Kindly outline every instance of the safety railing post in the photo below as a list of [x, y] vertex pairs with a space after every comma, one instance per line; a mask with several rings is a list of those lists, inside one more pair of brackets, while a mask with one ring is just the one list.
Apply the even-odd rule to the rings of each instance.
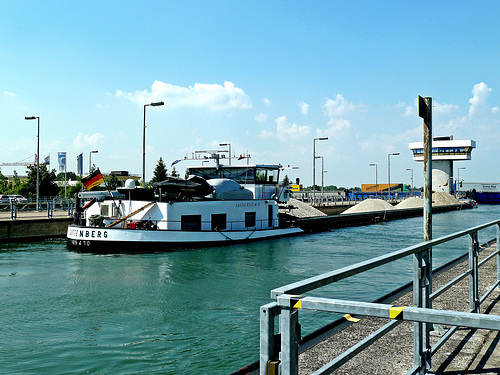
[[275, 302], [262, 306], [260, 312], [260, 374], [264, 375], [267, 374], [278, 374], [277, 367], [279, 363], [278, 359], [279, 357], [279, 350], [276, 349], [276, 345], [274, 333], [275, 327], [275, 316], [279, 314], [279, 308]]
[[496, 254], [497, 266], [497, 283], [499, 283], [500, 281], [500, 224], [497, 224], [496, 227], [496, 248], [497, 256]]
[[480, 312], [479, 300], [478, 277], [478, 260], [479, 250], [478, 235], [477, 231], [476, 231], [469, 234], [469, 272], [470, 270], [469, 279], [469, 309], [473, 312]]
[[298, 320], [298, 310], [291, 308], [282, 308], [280, 316], [281, 342], [281, 353], [280, 351], [281, 371], [281, 375], [298, 375], [298, 345], [300, 336]]
[[[431, 250], [429, 249], [414, 254], [413, 292], [415, 306], [423, 308], [431, 308], [430, 295], [431, 277], [432, 267], [430, 262]], [[430, 324], [419, 322], [414, 322], [414, 364], [419, 370], [418, 374], [427, 374], [427, 370], [431, 367]]]

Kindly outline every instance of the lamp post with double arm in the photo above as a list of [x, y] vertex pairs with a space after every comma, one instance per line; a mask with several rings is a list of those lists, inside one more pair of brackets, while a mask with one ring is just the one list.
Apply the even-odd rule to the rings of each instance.
[[391, 198], [390, 195], [391, 188], [390, 177], [390, 156], [395, 156], [400, 154], [398, 153], [389, 153], [388, 156], [388, 200], [389, 202]]
[[143, 127], [143, 151], [142, 170], [143, 188], [145, 188], [145, 166], [146, 148], [145, 144], [146, 130], [146, 107], [151, 106], [163, 106], [164, 102], [162, 101], [160, 102], [154, 102], [147, 104], [144, 105]]
[[316, 188], [315, 179], [315, 175], [316, 175], [315, 171], [316, 159], [315, 148], [315, 144], [317, 140], [328, 140], [328, 137], [321, 137], [317, 138], [314, 138], [313, 143], [313, 187], [312, 185], [313, 191], [313, 199], [312, 206], [314, 206], [315, 202], [315, 186]]
[[40, 141], [40, 117], [36, 116], [28, 116], [24, 118], [26, 119], [24, 120], [37, 120], [37, 144], [36, 165], [37, 176], [36, 193], [36, 209], [38, 212], [39, 208], [39, 188], [40, 182], [39, 169], [40, 153], [39, 149]]

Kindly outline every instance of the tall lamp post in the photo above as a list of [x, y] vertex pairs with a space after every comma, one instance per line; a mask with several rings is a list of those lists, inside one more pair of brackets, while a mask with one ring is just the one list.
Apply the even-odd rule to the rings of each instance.
[[411, 171], [411, 181], [410, 192], [410, 196], [413, 196], [413, 169], [409, 168], [405, 169], [408, 171]]
[[231, 144], [229, 143], [220, 143], [219, 146], [228, 146], [229, 160], [229, 165], [231, 165]]
[[390, 156], [395, 156], [400, 154], [398, 153], [389, 153], [388, 156], [388, 201], [390, 201], [390, 186], [391, 188], [390, 181]]
[[317, 138], [314, 138], [313, 143], [313, 200], [312, 204], [314, 207], [315, 199], [315, 169], [316, 161], [315, 148], [315, 144], [317, 140], [328, 140], [328, 137], [321, 137]]
[[91, 168], [92, 164], [91, 161], [91, 157], [92, 153], [98, 153], [98, 151], [94, 150], [92, 151], [90, 151], [89, 156], [89, 176], [92, 172]]
[[38, 212], [39, 208], [39, 178], [39, 166], [40, 154], [39, 150], [40, 138], [40, 117], [34, 116], [28, 116], [30, 117], [25, 117], [25, 120], [37, 120], [38, 127], [37, 136], [37, 148], [36, 163], [37, 175], [36, 196], [36, 209]]
[[324, 157], [322, 156], [316, 156], [317, 159], [321, 159], [321, 175], [322, 177], [321, 193], [323, 199], [324, 189], [324, 173], [328, 172], [324, 170]]
[[377, 198], [378, 192], [378, 167], [377, 163], [370, 163], [370, 166], [375, 166], [375, 182], [376, 196]]
[[143, 127], [143, 151], [142, 170], [143, 188], [145, 188], [145, 161], [146, 149], [145, 145], [146, 127], [146, 107], [151, 106], [163, 106], [164, 102], [162, 101], [160, 102], [154, 102], [147, 104], [144, 105]]
[[457, 185], [456, 190], [458, 194], [459, 191], [460, 181], [459, 174], [461, 169], [466, 169], [466, 167], [459, 167], [457, 170]]

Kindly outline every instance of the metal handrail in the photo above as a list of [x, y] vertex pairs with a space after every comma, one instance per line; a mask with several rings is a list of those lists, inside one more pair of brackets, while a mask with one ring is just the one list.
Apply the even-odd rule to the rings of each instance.
[[[269, 220], [267, 219], [261, 219], [255, 220], [255, 225], [247, 227], [245, 226], [241, 226], [241, 224], [245, 223], [245, 220], [234, 220], [226, 222], [226, 229], [219, 231], [249, 231], [254, 230], [258, 231], [263, 230], [275, 229], [276, 227], [268, 227]], [[126, 222], [144, 221], [142, 222], [149, 221], [158, 226], [159, 223], [171, 223], [178, 224], [179, 229], [173, 229], [169, 228], [168, 230], [177, 230], [182, 231], [181, 227], [182, 221], [178, 220], [170, 220], [162, 219], [158, 220], [154, 219], [135, 219], [131, 218]], [[200, 221], [201, 227], [200, 231], [206, 232], [210, 232], [214, 231], [211, 227], [212, 221]], [[274, 225], [279, 223], [278, 219], [272, 219]], [[183, 231], [189, 231], [188, 229]]]
[[[378, 257], [277, 288], [271, 291], [271, 297], [277, 301], [261, 307], [261, 342], [260, 369], [262, 375], [272, 366], [281, 366], [281, 374], [296, 374], [298, 370], [298, 343], [300, 334], [297, 330], [299, 309], [305, 309], [382, 317], [393, 319], [413, 321], [415, 325], [414, 336], [415, 353], [414, 366], [407, 374], [425, 374], [430, 366], [430, 358], [457, 329], [452, 327], [432, 348], [429, 343], [429, 332], [431, 323], [445, 324], [453, 326], [459, 325], [464, 327], [500, 330], [500, 316], [478, 314], [481, 303], [500, 285], [500, 219], [401, 249]], [[405, 257], [414, 254], [414, 302], [417, 306], [395, 310], [389, 305], [303, 296], [303, 294]], [[469, 269], [432, 293], [432, 265], [429, 260], [432, 247], [460, 238], [469, 235]], [[469, 313], [432, 309], [432, 301], [469, 275]], [[320, 369], [315, 374], [330, 373], [394, 328], [397, 324], [393, 320]], [[493, 257], [497, 258], [497, 280], [483, 296], [478, 296], [478, 268]], [[496, 225], [497, 232], [496, 241], [496, 252], [478, 262], [479, 246], [477, 238], [478, 231], [488, 228]], [[275, 353], [274, 318], [280, 314], [281, 353]], [[399, 313], [404, 310], [404, 314]]]
[[341, 280], [346, 278], [378, 267], [391, 262], [429, 249], [436, 246], [478, 231], [500, 223], [500, 219], [494, 221], [431, 240], [407, 247], [397, 251], [390, 253], [365, 261], [320, 275], [316, 276], [297, 282], [280, 287], [271, 291], [271, 298], [275, 298], [280, 294], [301, 294]]

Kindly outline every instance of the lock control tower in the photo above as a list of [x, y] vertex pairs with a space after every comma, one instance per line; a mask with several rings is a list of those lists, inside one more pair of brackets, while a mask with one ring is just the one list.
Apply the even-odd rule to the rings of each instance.
[[[453, 161], [467, 160], [471, 160], [471, 152], [476, 146], [475, 140], [453, 140], [453, 136], [443, 136], [441, 137], [434, 137], [432, 143], [432, 190], [436, 192], [442, 192], [453, 193]], [[424, 157], [423, 142], [413, 142], [409, 144], [409, 148], [413, 153], [413, 161], [423, 161]]]

